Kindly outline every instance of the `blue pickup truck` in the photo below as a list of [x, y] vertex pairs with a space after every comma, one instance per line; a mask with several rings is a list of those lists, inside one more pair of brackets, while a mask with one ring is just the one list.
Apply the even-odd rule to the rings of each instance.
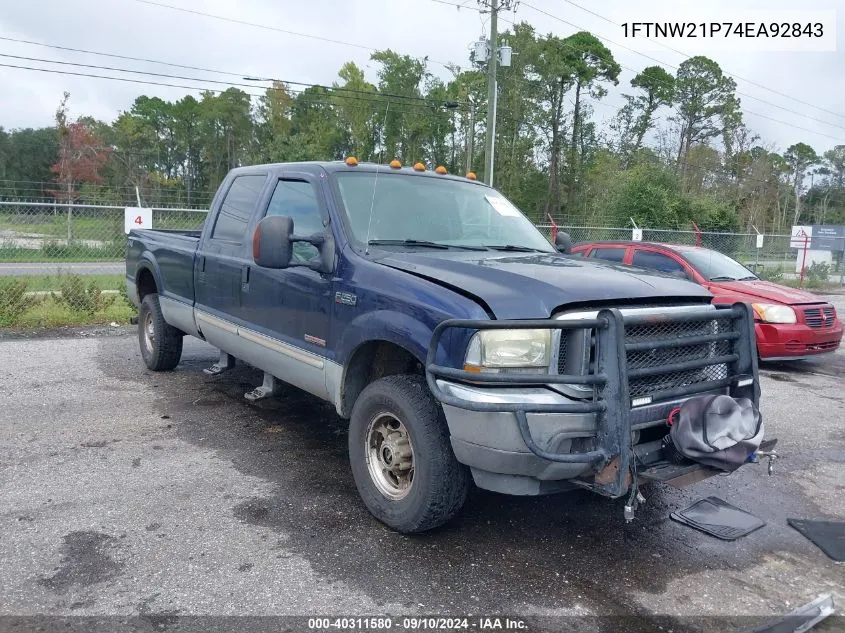
[[474, 180], [414, 166], [360, 164], [352, 158], [339, 162], [260, 165], [233, 169], [219, 187], [201, 231], [136, 230], [129, 233], [126, 264], [128, 294], [139, 309], [139, 341], [142, 358], [151, 371], [171, 370], [179, 364], [185, 334], [200, 338], [220, 350], [220, 361], [204, 371], [216, 375], [233, 367], [237, 359], [264, 372], [263, 384], [245, 395], [250, 401], [274, 395], [281, 380], [330, 402], [349, 424], [348, 447], [353, 477], [363, 502], [375, 517], [400, 532], [421, 532], [445, 523], [460, 510], [471, 484], [503, 493], [531, 496], [582, 487], [612, 498], [628, 495], [627, 512], [636, 506], [640, 486], [655, 480], [681, 486], [717, 472], [700, 465], [669, 459], [665, 451], [668, 414], [692, 395], [719, 394], [759, 401], [753, 318], [745, 304], [712, 306], [710, 293], [689, 281], [569, 255], [565, 233], [552, 243], [498, 191]]

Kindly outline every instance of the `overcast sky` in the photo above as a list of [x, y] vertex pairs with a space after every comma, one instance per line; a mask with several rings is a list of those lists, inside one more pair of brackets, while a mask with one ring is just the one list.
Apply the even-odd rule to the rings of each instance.
[[[466, 0], [462, 9], [428, 0], [152, 0], [160, 3], [348, 43], [342, 44], [229, 22], [152, 5], [139, 0], [0, 0], [0, 36], [177, 63], [246, 75], [328, 84], [337, 79], [336, 72], [349, 59], [364, 67], [370, 79], [375, 81], [375, 66], [368, 61], [371, 50], [388, 48], [417, 57], [429, 56], [431, 71], [447, 79], [449, 73], [438, 61], [468, 66], [468, 46], [488, 27], [475, 0]], [[840, 38], [839, 52], [709, 52], [725, 71], [759, 85], [736, 79], [748, 126], [781, 151], [794, 142], [807, 142], [820, 152], [845, 141], [845, 51]], [[89, 115], [110, 122], [141, 93], [173, 100], [185, 95], [186, 90], [0, 67], [0, 125], [7, 129], [50, 125], [63, 91], [71, 92], [71, 117]], [[565, 36], [584, 29], [660, 60], [670, 73], [685, 57], [641, 40], [623, 39], [621, 28], [561, 0], [528, 0], [503, 18], [530, 22], [538, 32]], [[234, 82], [240, 79], [158, 65], [69, 52], [0, 40], [1, 54], [101, 65]], [[651, 16], [660, 9], [664, 20], [685, 20], [678, 8], [682, 0], [573, 0], [618, 23], [636, 17], [639, 9]], [[721, 20], [730, 21], [735, 10], [791, 9], [796, 0], [708, 0], [707, 9]], [[594, 112], [600, 122], [612, 116], [634, 73], [624, 69], [618, 85]], [[606, 41], [620, 65], [637, 70], [656, 62]], [[801, 9], [839, 10], [837, 31], [844, 34], [845, 0], [801, 0]], [[120, 73], [0, 57], [0, 63], [116, 76]], [[198, 82], [127, 75], [136, 79], [194, 85]], [[700, 53], [676, 41], [672, 46], [690, 54]], [[577, 26], [571, 26], [535, 10], [541, 9]], [[796, 100], [812, 103], [822, 109], [814, 109]]]

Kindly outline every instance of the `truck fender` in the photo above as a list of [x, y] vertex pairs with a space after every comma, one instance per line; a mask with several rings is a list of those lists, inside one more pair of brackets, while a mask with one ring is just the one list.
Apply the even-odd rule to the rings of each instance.
[[[425, 365], [428, 348], [436, 322], [432, 320], [428, 323], [407, 314], [391, 310], [380, 310], [360, 315], [345, 327], [338, 343], [337, 361], [343, 369], [338, 381], [328, 389], [335, 394], [335, 402], [340, 416], [348, 415], [347, 406], [351, 411], [351, 402], [344, 403], [345, 386], [349, 380], [355, 377], [348, 374], [355, 354], [364, 344], [376, 342], [389, 342], [406, 351], [422, 365]], [[438, 358], [445, 357], [446, 353], [442, 346], [438, 352]], [[361, 384], [358, 388], [365, 386]]]
[[[137, 281], [144, 270], [148, 271], [152, 276], [157, 290], [159, 293], [161, 289], [161, 275], [158, 263], [150, 252], [145, 252], [140, 257], [135, 271], [134, 280], [137, 287]], [[139, 291], [139, 300], [142, 298]]]
[[354, 353], [362, 344], [373, 341], [387, 341], [405, 349], [424, 364], [434, 325], [427, 325], [414, 317], [392, 310], [380, 310], [363, 314], [357, 317], [345, 327], [339, 341], [337, 358], [342, 365], [346, 366]]

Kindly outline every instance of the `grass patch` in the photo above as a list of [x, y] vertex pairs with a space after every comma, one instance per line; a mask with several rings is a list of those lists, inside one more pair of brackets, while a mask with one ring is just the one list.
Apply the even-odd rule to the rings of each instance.
[[[5, 277], [2, 279], [10, 279], [26, 282], [28, 292], [39, 291], [60, 291], [63, 281], [66, 276], [60, 274], [58, 275], [46, 275], [42, 276], [36, 275]], [[93, 282], [102, 290], [121, 290], [125, 283], [125, 277], [121, 275], [95, 274], [97, 275], [84, 275], [85, 282]]]
[[6, 327], [14, 325], [21, 317], [25, 313], [39, 302], [38, 299], [27, 295], [27, 282], [16, 279], [6, 279], [0, 278], [0, 327]]
[[113, 323], [126, 324], [137, 311], [129, 302], [125, 291], [103, 293], [103, 290], [120, 290], [126, 288], [120, 275], [81, 276], [69, 273], [70, 275], [0, 278], [0, 328], [11, 328], [20, 330]]
[[31, 329], [102, 324], [114, 322], [121, 324], [128, 324], [131, 317], [136, 314], [135, 308], [131, 306], [120, 296], [116, 296], [114, 302], [103, 309], [90, 314], [74, 310], [50, 296], [46, 296], [35, 305], [31, 306], [16, 318], [14, 322], [5, 326], [17, 329]]
[[0, 262], [15, 263], [67, 262], [106, 261], [121, 261], [125, 256], [125, 241], [121, 244], [99, 248], [82, 245], [74, 245], [68, 246], [47, 243], [42, 248], [30, 249], [16, 246], [0, 245]]
[[775, 283], [793, 288], [801, 288], [810, 291], [818, 291], [823, 293], [827, 291], [841, 291], [845, 290], [845, 286], [838, 283], [838, 281], [824, 281], [816, 279], [809, 279], [805, 278], [802, 286], [798, 278], [793, 279], [781, 279]]

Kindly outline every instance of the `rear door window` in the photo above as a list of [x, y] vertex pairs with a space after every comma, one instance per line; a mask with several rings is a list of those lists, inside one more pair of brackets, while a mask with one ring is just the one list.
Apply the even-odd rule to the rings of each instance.
[[598, 248], [593, 248], [590, 254], [590, 258], [594, 258], [614, 262], [623, 263], [625, 252], [625, 247], [596, 247]]
[[236, 177], [225, 195], [210, 238], [239, 244], [243, 243], [250, 219], [256, 208], [266, 179], [266, 175], [247, 175]]

